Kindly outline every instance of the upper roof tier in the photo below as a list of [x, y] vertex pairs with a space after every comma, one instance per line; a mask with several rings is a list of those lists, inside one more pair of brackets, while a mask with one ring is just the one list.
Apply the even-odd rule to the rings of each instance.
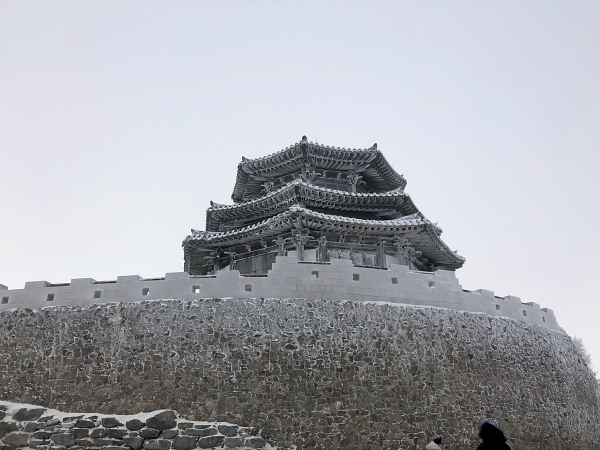
[[[363, 191], [368, 192], [382, 192], [399, 189], [403, 189], [406, 185], [406, 180], [392, 168], [375, 144], [369, 149], [350, 149], [328, 146], [311, 142], [304, 135], [301, 141], [276, 153], [264, 157], [253, 159], [247, 159], [243, 157], [239, 164], [235, 186], [231, 197], [234, 202], [249, 201], [265, 194], [265, 183], [274, 183], [275, 186], [282, 185], [294, 178], [300, 178], [301, 174], [307, 173], [311, 176], [310, 171], [321, 171], [318, 175], [327, 185], [327, 177], [335, 177], [339, 180], [351, 179], [355, 177], [362, 178]], [[319, 184], [318, 179], [315, 184]]]
[[207, 209], [206, 231], [223, 231], [227, 229], [239, 228], [255, 222], [280, 213], [295, 204], [302, 205], [317, 211], [350, 215], [357, 218], [374, 219], [394, 219], [413, 214], [419, 212], [409, 195], [396, 190], [380, 193], [356, 193], [331, 189], [310, 184], [300, 180], [296, 180], [257, 199], [230, 205], [211, 203], [211, 207]]

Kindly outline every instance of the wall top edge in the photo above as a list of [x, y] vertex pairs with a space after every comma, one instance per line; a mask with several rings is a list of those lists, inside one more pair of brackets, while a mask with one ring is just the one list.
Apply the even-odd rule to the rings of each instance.
[[[197, 278], [214, 278], [215, 275], [198, 276], [192, 275], [186, 272], [167, 272], [164, 277], [160, 277], [144, 278], [138, 275], [128, 275], [118, 276], [116, 280], [97, 280], [93, 278], [80, 278], [72, 279], [67, 283], [52, 283], [46, 280], [27, 281], [23, 289], [33, 289], [74, 286], [97, 285], [119, 283], [158, 281]], [[456, 275], [454, 271], [450, 271], [439, 269], [433, 272], [426, 272], [414, 270], [410, 270], [407, 266], [395, 264], [391, 264], [388, 268], [373, 267], [369, 266], [353, 265], [351, 261], [338, 259], [324, 265], [331, 266], [352, 267], [359, 269], [408, 272], [418, 274], [446, 277], [456, 279]], [[301, 265], [308, 265], [323, 266], [323, 263], [310, 261], [299, 261], [294, 257], [287, 257], [278, 257], [275, 264], [290, 263], [295, 263]], [[11, 289], [7, 286], [0, 284], [0, 290], [21, 290], [19, 289]], [[220, 271], [216, 276], [221, 276], [226, 272]], [[240, 272], [236, 271], [226, 271], [229, 272]], [[238, 275], [244, 277], [247, 275]]]
[[505, 316], [525, 322], [543, 325], [552, 328], [559, 328], [552, 309], [542, 309], [538, 303], [521, 301], [519, 297], [511, 295], [500, 297], [490, 290], [482, 289], [471, 291], [463, 289], [454, 271], [438, 270], [434, 272], [414, 271], [403, 265], [391, 264], [384, 268], [355, 265], [349, 260], [335, 260], [325, 265], [309, 261], [299, 262], [294, 256], [278, 257], [267, 274], [256, 275], [242, 274], [237, 270], [221, 270], [214, 275], [204, 276], [191, 275], [186, 272], [169, 272], [159, 278], [143, 278], [138, 275], [124, 275], [108, 281], [97, 281], [92, 278], [77, 278], [68, 283], [54, 284], [44, 280], [27, 282], [24, 289], [2, 289], [0, 296], [0, 311], [17, 307], [23, 309], [94, 304], [125, 303], [173, 298], [186, 300], [201, 298], [294, 298], [360, 301], [386, 301], [402, 304], [445, 307], [450, 309], [484, 313], [494, 316]]

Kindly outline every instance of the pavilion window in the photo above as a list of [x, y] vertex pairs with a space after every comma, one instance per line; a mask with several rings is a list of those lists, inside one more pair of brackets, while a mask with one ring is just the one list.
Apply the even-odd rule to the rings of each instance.
[[236, 260], [235, 265], [235, 269], [240, 271], [240, 274], [251, 274], [262, 275], [267, 274], [269, 270], [271, 270], [276, 258], [276, 253], [268, 253], [266, 254], [258, 255]]

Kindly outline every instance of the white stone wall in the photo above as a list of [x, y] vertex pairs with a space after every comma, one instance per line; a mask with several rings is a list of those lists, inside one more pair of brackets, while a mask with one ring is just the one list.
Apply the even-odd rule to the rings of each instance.
[[144, 279], [136, 275], [118, 277], [117, 282], [97, 282], [90, 278], [74, 279], [67, 285], [52, 285], [45, 281], [27, 282], [24, 289], [7, 290], [6, 286], [0, 285], [0, 311], [15, 308], [38, 308], [50, 306], [70, 306], [112, 302], [132, 302], [145, 300], [170, 299], [218, 298], [228, 297], [241, 298], [312, 298], [330, 300], [379, 301], [424, 306], [432, 306], [512, 318], [518, 321], [542, 325], [552, 329], [560, 329], [553, 312], [533, 302], [522, 303], [520, 298], [512, 296], [496, 297], [492, 291], [482, 289], [472, 292], [464, 291], [453, 272], [439, 270], [433, 273], [410, 271], [407, 266], [392, 264], [386, 269], [353, 266], [351, 260], [334, 260], [330, 263], [298, 262], [296, 257], [278, 257], [268, 276], [241, 276], [237, 270], [219, 271], [216, 276], [191, 276], [186, 273], [167, 273], [163, 279]]

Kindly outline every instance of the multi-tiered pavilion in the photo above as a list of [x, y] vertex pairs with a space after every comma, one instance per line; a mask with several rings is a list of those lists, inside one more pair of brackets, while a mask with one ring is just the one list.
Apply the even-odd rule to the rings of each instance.
[[355, 265], [385, 268], [391, 264], [407, 265], [414, 270], [432, 271], [437, 269], [454, 270], [462, 266], [465, 260], [440, 240], [441, 228], [427, 220], [404, 191], [407, 181], [392, 168], [375, 144], [367, 149], [346, 149], [309, 142], [304, 135], [300, 142], [268, 156], [255, 159], [242, 159], [238, 166], [237, 178], [232, 196], [234, 205], [211, 204], [206, 216], [206, 231], [193, 230], [183, 243], [186, 272], [196, 275], [212, 274], [220, 270], [238, 270], [243, 274], [266, 274], [278, 256], [296, 256], [299, 261], [327, 262], [333, 259], [351, 259]]

